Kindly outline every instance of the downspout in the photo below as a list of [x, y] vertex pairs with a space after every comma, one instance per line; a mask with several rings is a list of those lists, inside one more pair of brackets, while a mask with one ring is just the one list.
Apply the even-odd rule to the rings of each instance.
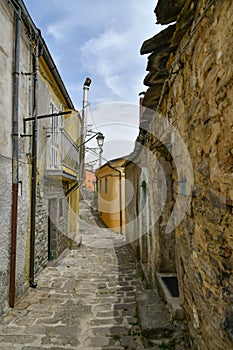
[[121, 171], [111, 166], [110, 163], [107, 163], [110, 168], [118, 172], [119, 174], [119, 193], [120, 201], [119, 199], [120, 204], [119, 202], [120, 216], [120, 234], [123, 234], [122, 227], [123, 222], [122, 217], [122, 175]]
[[36, 203], [37, 181], [37, 144], [38, 122], [38, 68], [39, 70], [38, 63], [38, 40], [37, 40], [35, 49], [34, 58], [34, 116], [33, 125], [32, 148], [32, 166], [31, 189], [31, 209], [30, 232], [30, 268], [29, 283], [31, 288], [36, 288], [37, 284], [34, 280], [34, 274], [35, 252], [35, 229], [36, 221], [35, 223], [36, 215]]
[[17, 12], [16, 24], [15, 29], [15, 43], [14, 60], [13, 83], [13, 115], [12, 138], [12, 153], [13, 157], [12, 162], [12, 202], [11, 225], [11, 237], [10, 260], [10, 274], [9, 297], [9, 305], [12, 309], [14, 307], [15, 293], [15, 285], [16, 263], [16, 256], [17, 234], [17, 226], [18, 204], [18, 118], [19, 82], [19, 72], [20, 50], [20, 38], [21, 16], [21, 9], [19, 8]]

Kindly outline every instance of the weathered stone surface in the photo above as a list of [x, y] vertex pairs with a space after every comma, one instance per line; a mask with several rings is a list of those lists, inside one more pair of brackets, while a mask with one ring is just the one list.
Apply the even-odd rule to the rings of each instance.
[[[172, 185], [169, 191], [161, 191], [164, 181], [167, 185], [167, 172], [155, 168], [162, 151], [154, 137], [149, 137], [148, 133], [141, 133], [141, 142], [147, 149], [148, 153], [152, 152], [155, 159], [147, 157], [145, 151], [138, 155], [137, 163], [143, 168], [147, 168], [149, 188], [148, 201], [148, 216], [156, 221], [153, 228], [149, 227], [143, 238], [134, 243], [133, 246], [140, 259], [146, 266], [148, 278], [153, 286], [155, 271], [163, 266], [165, 272], [170, 267], [167, 260], [173, 248], [176, 252], [176, 263], [181, 301], [186, 314], [193, 348], [205, 350], [214, 349], [233, 349], [232, 324], [233, 274], [232, 248], [233, 244], [232, 229], [233, 224], [232, 209], [233, 194], [232, 189], [233, 159], [232, 155], [233, 141], [232, 103], [233, 99], [232, 70], [232, 46], [233, 2], [213, 2], [212, 6], [206, 8], [208, 0], [192, 1], [187, 0], [177, 17], [176, 31], [172, 37], [172, 45], [178, 45], [178, 49], [170, 54], [165, 66], [168, 70], [177, 58], [177, 63], [170, 77], [157, 114], [167, 121], [168, 130], [175, 127], [188, 150], [191, 159], [194, 177], [191, 202], [185, 211], [185, 218], [175, 229], [175, 240], [169, 235], [170, 243], [166, 236], [165, 225], [174, 206], [180, 199], [177, 194], [182, 188], [172, 158], [164, 157], [173, 167], [171, 178], [168, 183]], [[152, 58], [148, 65], [149, 74], [145, 81], [149, 84], [154, 83], [159, 76], [159, 58], [153, 53]], [[134, 197], [137, 212], [133, 213], [131, 208], [127, 212], [136, 220], [141, 206], [136, 204], [142, 197], [140, 185], [140, 179], [142, 172], [138, 171], [138, 175], [127, 175], [130, 179], [134, 179], [137, 189]], [[145, 96], [146, 105], [155, 107], [160, 97], [157, 90], [150, 88]], [[150, 122], [150, 132], [155, 135], [163, 135], [166, 127], [157, 123], [156, 116]], [[173, 157], [176, 135], [171, 136], [173, 143], [162, 140], [171, 147]], [[181, 173], [187, 165], [176, 162]], [[176, 155], [180, 161], [182, 149], [180, 147]], [[195, 27], [195, 33], [190, 41], [190, 34]], [[166, 201], [166, 196], [173, 200]], [[148, 43], [152, 49], [152, 41]], [[181, 47], [183, 51], [180, 56]], [[139, 228], [135, 225], [135, 230]]]
[[226, 202], [227, 204], [226, 197], [224, 195], [217, 191], [210, 189], [209, 191], [210, 201], [212, 205], [213, 206], [220, 209], [225, 210], [227, 209]]
[[198, 170], [203, 176], [208, 177], [209, 177], [210, 173], [209, 169], [209, 165], [208, 160], [204, 160], [200, 165], [198, 168]]
[[[63, 349], [81, 350], [88, 349], [135, 349], [146, 350], [143, 344], [136, 304], [137, 292], [146, 293], [142, 280], [136, 268], [137, 264], [131, 250], [121, 235], [116, 234], [109, 230], [104, 230], [96, 224], [96, 219], [89, 212], [83, 215], [83, 220], [89, 223], [85, 231], [84, 244], [76, 250], [68, 250], [59, 261], [54, 261], [51, 266], [46, 267], [38, 276], [38, 285], [36, 289], [31, 289], [28, 294], [8, 314], [4, 314], [0, 321], [0, 349], [4, 350], [17, 348], [26, 350], [35, 349], [52, 349], [56, 350]], [[157, 306], [159, 312], [152, 315], [158, 316], [157, 325], [160, 329], [157, 333], [157, 337], [166, 336], [165, 341], [174, 329], [166, 322], [168, 328], [161, 330], [165, 323], [160, 323], [167, 318], [158, 298], [149, 299], [149, 303], [159, 302]], [[88, 210], [87, 206], [84, 201], [80, 207]], [[182, 343], [182, 333], [180, 329], [179, 338]], [[101, 246], [96, 246], [97, 240]]]
[[149, 71], [151, 71], [155, 69], [159, 71], [167, 70], [166, 69], [166, 64], [168, 60], [170, 53], [176, 49], [174, 48], [169, 48], [171, 47], [162, 49], [158, 52], [152, 53], [152, 54], [148, 56], [148, 60], [147, 69]]
[[197, 1], [190, 0], [186, 0], [183, 7], [178, 15], [177, 19], [177, 23], [176, 32], [175, 32], [171, 42], [172, 46], [178, 45], [182, 39], [185, 33], [190, 27], [194, 18], [196, 7]]
[[167, 76], [166, 70], [164, 73], [160, 71], [153, 71], [149, 73], [148, 74], [144, 80], [144, 85], [151, 87], [157, 87], [161, 86], [164, 82]]
[[177, 20], [177, 16], [180, 12], [185, 2], [185, 0], [174, 0], [176, 1], [170, 0], [159, 0], [156, 7], [154, 12], [155, 12], [157, 19], [157, 23], [160, 24], [168, 24]]
[[145, 41], [142, 46], [140, 52], [143, 56], [143, 54], [147, 54], [152, 52], [156, 52], [160, 51], [160, 50], [170, 46], [171, 42], [171, 39], [175, 31], [176, 27], [175, 23], [174, 25], [171, 25], [153, 37]]
[[224, 323], [223, 325], [225, 330], [226, 330], [231, 341], [233, 342], [233, 312], [231, 311], [226, 314], [226, 319], [225, 317]]
[[138, 310], [141, 326], [142, 335], [149, 338], [154, 339], [159, 339], [168, 338], [174, 333], [175, 329], [171, 327], [171, 325], [165, 313], [164, 314], [164, 309], [160, 298], [157, 292], [153, 290], [149, 290], [137, 293], [137, 302]]
[[163, 82], [162, 84], [158, 84], [155, 86], [151, 87], [147, 90], [142, 102], [143, 106], [150, 108], [153, 110], [156, 110], [157, 105], [159, 101], [161, 93], [163, 86]]

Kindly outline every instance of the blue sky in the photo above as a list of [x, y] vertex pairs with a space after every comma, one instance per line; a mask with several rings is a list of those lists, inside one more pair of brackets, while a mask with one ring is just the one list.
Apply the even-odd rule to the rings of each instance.
[[42, 0], [38, 1], [32, 0], [24, 0], [31, 16], [35, 23], [39, 27], [70, 94], [76, 108], [80, 108], [82, 96], [82, 85], [86, 76], [90, 76], [93, 82], [90, 91], [93, 104], [116, 101], [136, 103], [138, 99], [138, 93], [144, 89], [142, 82], [145, 76], [146, 56], [140, 56], [139, 51], [143, 41], [154, 35], [161, 27], [155, 25], [156, 19], [153, 11], [157, 0], [142, 1], [138, 0], [79, 0]]
[[[90, 88], [89, 101], [91, 106], [120, 102], [136, 105], [138, 104], [138, 93], [146, 90], [143, 83], [147, 61], [146, 56], [140, 56], [139, 52], [143, 41], [151, 37], [161, 30], [161, 26], [155, 25], [156, 19], [153, 11], [156, 5], [156, 0], [149, 0], [145, 1], [137, 0], [48, 0], [23, 0], [34, 22], [40, 29], [69, 93], [76, 108], [80, 110], [82, 106], [82, 91], [84, 79], [88, 76], [93, 80]], [[128, 122], [137, 126], [138, 116], [130, 114]], [[135, 133], [129, 132], [129, 139], [136, 139], [136, 129]], [[102, 120], [103, 124], [109, 120]]]

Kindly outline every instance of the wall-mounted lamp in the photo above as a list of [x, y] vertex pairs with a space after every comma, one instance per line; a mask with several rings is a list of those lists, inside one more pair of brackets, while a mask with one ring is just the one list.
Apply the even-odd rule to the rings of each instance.
[[104, 140], [105, 136], [100, 132], [97, 132], [88, 139], [81, 144], [79, 145], [79, 149], [80, 148], [85, 144], [95, 137], [96, 136], [98, 146], [101, 147], [103, 147]]
[[101, 133], [99, 133], [96, 138], [97, 139], [97, 143], [100, 149], [99, 154], [99, 165], [101, 168], [102, 162], [102, 158], [103, 148], [104, 138], [105, 138], [103, 134]]
[[96, 138], [97, 139], [97, 143], [99, 147], [103, 147], [104, 141], [105, 136], [101, 133], [99, 132]]

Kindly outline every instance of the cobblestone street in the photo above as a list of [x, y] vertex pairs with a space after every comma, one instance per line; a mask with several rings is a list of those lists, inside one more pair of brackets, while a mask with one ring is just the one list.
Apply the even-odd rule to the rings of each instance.
[[[126, 245], [121, 243], [124, 237], [98, 227], [93, 216], [84, 210], [83, 215], [89, 216], [87, 227], [83, 221], [81, 229], [83, 239], [81, 246], [67, 252], [52, 266], [47, 266], [37, 278], [38, 285], [36, 289], [30, 289], [29, 293], [11, 310], [1, 318], [0, 331], [0, 350], [69, 349], [83, 350], [94, 349], [143, 349], [136, 305], [136, 293], [143, 290], [143, 286], [137, 270], [135, 261]], [[154, 350], [160, 347], [153, 347]]]

